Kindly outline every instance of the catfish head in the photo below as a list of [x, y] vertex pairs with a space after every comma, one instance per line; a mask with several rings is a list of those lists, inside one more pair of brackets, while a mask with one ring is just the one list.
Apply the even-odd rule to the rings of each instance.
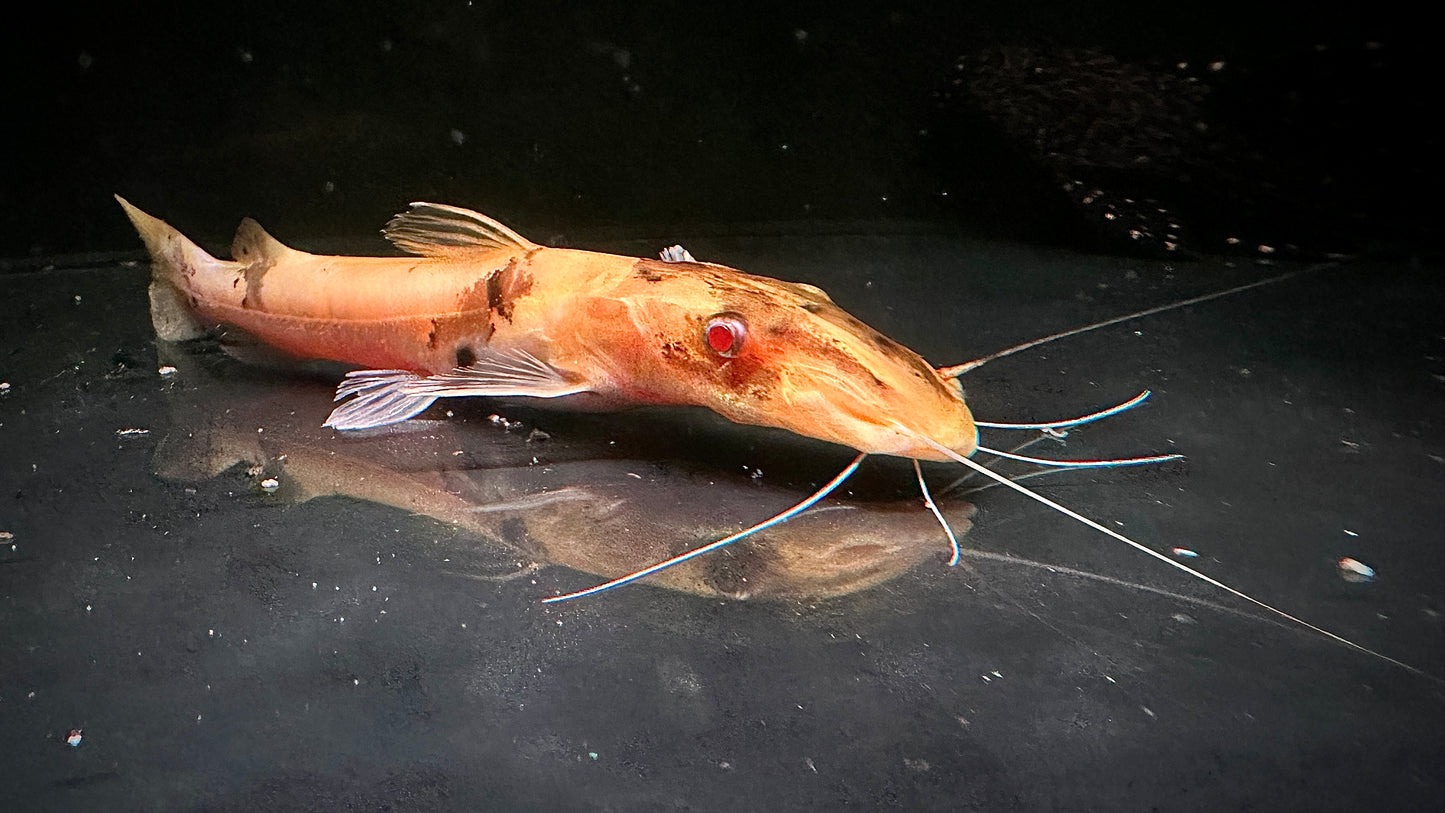
[[635, 262], [633, 276], [588, 301], [584, 328], [590, 335], [575, 345], [589, 347], [590, 363], [607, 367], [607, 375], [625, 397], [636, 401], [704, 406], [735, 422], [775, 427], [870, 453], [939, 461], [949, 459], [920, 435], [967, 457], [977, 446], [977, 430], [957, 380], [942, 376], [919, 355], [848, 314], [816, 287], [747, 274], [721, 265], [643, 259]]

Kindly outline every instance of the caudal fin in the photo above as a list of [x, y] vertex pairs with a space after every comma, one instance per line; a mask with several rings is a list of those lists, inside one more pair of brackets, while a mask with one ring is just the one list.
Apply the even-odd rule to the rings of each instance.
[[116, 194], [117, 200], [135, 227], [152, 257], [152, 279], [149, 288], [152, 322], [159, 338], [168, 341], [180, 341], [202, 337], [211, 326], [201, 320], [192, 307], [189, 277], [236, 264], [214, 258], [165, 222], [140, 210]]

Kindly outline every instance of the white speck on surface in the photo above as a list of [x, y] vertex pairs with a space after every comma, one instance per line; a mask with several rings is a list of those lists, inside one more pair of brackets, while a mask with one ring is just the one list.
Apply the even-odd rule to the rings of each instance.
[[1336, 564], [1342, 579], [1351, 583], [1360, 583], [1372, 581], [1376, 576], [1376, 571], [1371, 567], [1351, 557], [1344, 557]]
[[77, 728], [70, 731], [65, 742], [72, 747], [78, 747], [81, 743], [83, 738], [82, 729]]
[[1141, 710], [1149, 717], [1154, 720], [1157, 716], [1151, 709], [1147, 707], [1141, 706]]
[[1174, 547], [1171, 552], [1177, 557], [1186, 558], [1196, 558], [1200, 555], [1195, 551], [1180, 547]]
[[142, 428], [125, 428], [117, 430], [115, 434], [119, 437], [140, 436], [149, 434], [150, 429]]
[[1348, 529], [1343, 529], [1343, 532], [1347, 535], [1353, 537], [1358, 537], [1359, 534], [1355, 532]]
[[275, 478], [266, 478], [260, 482], [260, 487], [265, 491], [269, 493], [274, 492], [279, 489], [280, 485], [279, 481]]
[[160, 366], [157, 371], [160, 376], [170, 376], [177, 373], [177, 368], [169, 365]]
[[462, 146], [465, 142], [467, 138], [466, 134], [462, 131], [457, 129], [452, 129], [450, 132], [450, 137], [453, 143], [457, 146]]

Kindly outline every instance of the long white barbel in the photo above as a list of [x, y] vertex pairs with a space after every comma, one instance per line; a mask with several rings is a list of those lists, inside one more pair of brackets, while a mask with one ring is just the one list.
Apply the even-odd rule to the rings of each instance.
[[860, 453], [845, 469], [812, 495], [788, 509], [745, 530], [626, 575], [584, 590], [543, 599], [542, 603], [555, 603], [596, 594], [637, 580], [731, 544], [755, 533], [785, 522], [806, 510], [832, 492], [857, 470], [867, 453]]
[[912, 435], [952, 459], [967, 466], [1007, 487], [1016, 491], [1096, 530], [1120, 541], [1198, 579], [1274, 614], [1354, 649], [1377, 658], [1437, 683], [1445, 684], [1445, 680], [1364, 646], [1303, 620], [1168, 557], [1013, 481], [927, 437]]

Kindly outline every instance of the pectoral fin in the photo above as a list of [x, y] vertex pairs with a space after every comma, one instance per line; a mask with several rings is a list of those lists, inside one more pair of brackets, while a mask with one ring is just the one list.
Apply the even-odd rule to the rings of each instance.
[[433, 395], [415, 395], [407, 392], [407, 387], [424, 380], [422, 376], [404, 370], [361, 370], [351, 372], [338, 388], [335, 400], [340, 401], [352, 396], [356, 396], [334, 409], [323, 425], [340, 430], [356, 430], [377, 427], [406, 420], [425, 410], [437, 397]]
[[553, 398], [590, 391], [590, 385], [574, 380], [555, 367], [522, 350], [485, 352], [472, 364], [449, 373], [427, 376], [401, 370], [363, 370], [350, 372], [337, 390], [336, 401], [352, 398], [333, 410], [324, 425], [343, 430], [371, 428], [405, 420], [421, 412], [438, 397], [495, 396]]

